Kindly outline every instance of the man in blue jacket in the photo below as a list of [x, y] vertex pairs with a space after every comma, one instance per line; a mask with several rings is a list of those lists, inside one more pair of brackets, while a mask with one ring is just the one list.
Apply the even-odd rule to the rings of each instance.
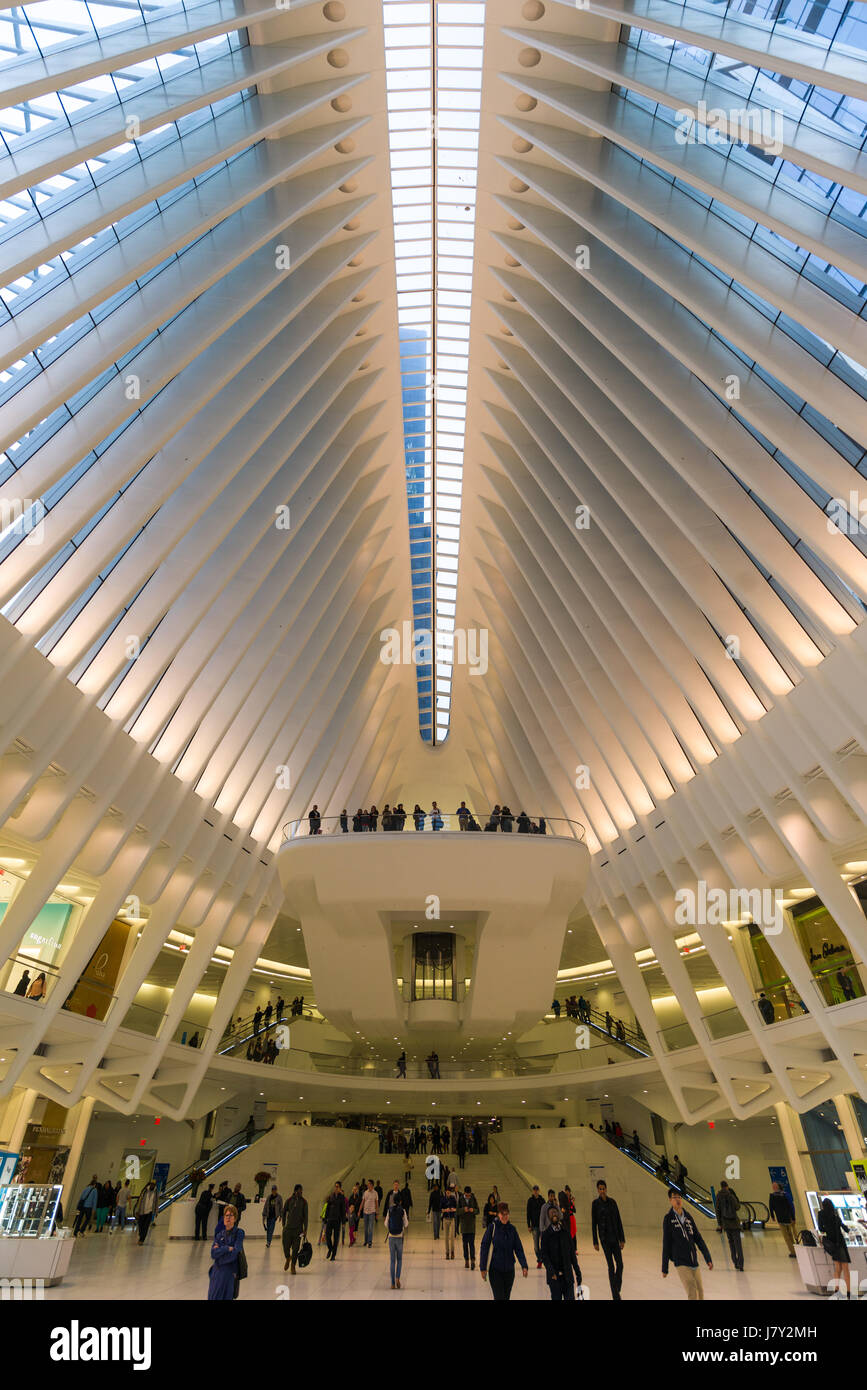
[[524, 1279], [528, 1276], [528, 1264], [517, 1231], [510, 1223], [508, 1203], [500, 1202], [498, 1208], [498, 1220], [488, 1225], [482, 1239], [480, 1255], [480, 1270], [483, 1281], [488, 1279], [488, 1264], [490, 1255], [490, 1282], [494, 1301], [509, 1301], [515, 1275], [515, 1259], [521, 1264]]
[[713, 1267], [710, 1253], [702, 1236], [689, 1213], [684, 1211], [682, 1193], [672, 1186], [668, 1191], [670, 1209], [663, 1221], [662, 1276], [667, 1277], [670, 1262], [675, 1266], [689, 1300], [704, 1300], [704, 1295], [701, 1275], [698, 1265], [698, 1255], [700, 1251], [710, 1271]]

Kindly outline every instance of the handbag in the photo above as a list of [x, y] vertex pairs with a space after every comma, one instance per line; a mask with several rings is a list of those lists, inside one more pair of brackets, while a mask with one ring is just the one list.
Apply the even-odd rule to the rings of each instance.
[[240, 1280], [246, 1278], [248, 1274], [248, 1266], [246, 1254], [243, 1248], [239, 1250], [237, 1260], [237, 1278]]
[[309, 1240], [305, 1240], [300, 1247], [297, 1259], [298, 1266], [302, 1268], [306, 1268], [312, 1260], [313, 1250], [312, 1246]]

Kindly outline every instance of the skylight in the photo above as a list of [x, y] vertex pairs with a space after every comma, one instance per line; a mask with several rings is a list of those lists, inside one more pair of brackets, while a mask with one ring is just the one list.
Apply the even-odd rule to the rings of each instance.
[[393, 202], [414, 629], [433, 631], [430, 663], [416, 667], [421, 738], [436, 744], [447, 738], [450, 722], [465, 433], [485, 10], [484, 0], [383, 0], [390, 150]]

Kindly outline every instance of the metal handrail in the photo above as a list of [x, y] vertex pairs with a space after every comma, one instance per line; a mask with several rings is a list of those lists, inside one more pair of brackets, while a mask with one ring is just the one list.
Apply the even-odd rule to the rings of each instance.
[[252, 1139], [248, 1141], [246, 1128], [222, 1141], [209, 1155], [207, 1159], [199, 1158], [178, 1173], [166, 1186], [163, 1192], [159, 1194], [160, 1210], [170, 1205], [191, 1190], [192, 1186], [189, 1176], [193, 1171], [200, 1169], [206, 1173], [203, 1182], [219, 1169], [263, 1135], [271, 1131], [274, 1127], [273, 1123], [266, 1128], [256, 1130]]
[[[566, 1000], [562, 1000], [559, 1020], [565, 1018], [594, 1028], [607, 1040], [629, 1048], [644, 1057], [651, 1056], [645, 1035], [639, 1030], [624, 1024], [624, 1039], [619, 1038], [613, 1033], [608, 1032], [605, 1022], [606, 1015], [600, 1010], [590, 1007], [584, 1014], [570, 1015], [562, 1010]], [[612, 1017], [612, 1023], [623, 1022]]]
[[[459, 813], [441, 811], [438, 820], [427, 810], [422, 811], [420, 821], [416, 824], [414, 810], [405, 810], [402, 814], [402, 823], [393, 824], [387, 830], [383, 824], [383, 812], [377, 812], [375, 831], [370, 827], [355, 829], [356, 812], [347, 812], [345, 824], [343, 816], [321, 816], [317, 829], [311, 831], [309, 816], [286, 823], [282, 830], [284, 843], [299, 838], [313, 838], [330, 835], [369, 833], [385, 834], [406, 832], [415, 833], [452, 833], [461, 831]], [[526, 813], [530, 827], [519, 825], [519, 820], [524, 815], [523, 811], [509, 816], [510, 830], [504, 831], [501, 822], [496, 827], [492, 824], [490, 811], [477, 815], [471, 808], [467, 808], [467, 833], [483, 832], [490, 828], [498, 833], [543, 834], [553, 838], [569, 838], [584, 843], [586, 831], [582, 823], [563, 817], [550, 817], [541, 813]]]

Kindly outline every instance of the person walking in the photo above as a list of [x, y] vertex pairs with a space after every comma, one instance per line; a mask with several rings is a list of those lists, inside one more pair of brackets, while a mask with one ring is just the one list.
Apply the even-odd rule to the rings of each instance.
[[116, 1225], [122, 1232], [125, 1228], [127, 1215], [127, 1207], [130, 1195], [130, 1181], [128, 1178], [123, 1185], [116, 1193], [115, 1214]]
[[406, 1055], [405, 1050], [403, 1050], [397, 1060], [397, 1078], [406, 1078]]
[[200, 1193], [194, 1209], [195, 1223], [195, 1240], [207, 1241], [207, 1225], [214, 1198], [214, 1190], [215, 1184], [211, 1183], [205, 1192]]
[[285, 1260], [284, 1267], [293, 1276], [296, 1272], [296, 1264], [302, 1242], [307, 1239], [308, 1223], [308, 1204], [303, 1195], [303, 1186], [299, 1183], [294, 1186], [292, 1195], [284, 1205], [282, 1213], [282, 1243]]
[[457, 1195], [453, 1181], [443, 1193], [441, 1205], [441, 1216], [442, 1226], [445, 1242], [445, 1260], [453, 1260], [455, 1256], [455, 1236], [457, 1213]]
[[244, 1233], [238, 1221], [238, 1214], [234, 1206], [230, 1203], [225, 1206], [223, 1217], [223, 1226], [220, 1231], [215, 1233], [211, 1248], [212, 1265], [209, 1272], [209, 1282], [208, 1301], [232, 1301], [237, 1298], [240, 1278], [242, 1271], [241, 1260], [244, 1244]]
[[482, 1238], [480, 1254], [480, 1270], [483, 1281], [488, 1281], [488, 1267], [490, 1262], [490, 1283], [494, 1301], [509, 1301], [514, 1281], [516, 1260], [521, 1265], [523, 1277], [528, 1277], [528, 1266], [521, 1242], [516, 1229], [511, 1223], [508, 1203], [502, 1202], [498, 1205], [497, 1220], [487, 1226]]
[[726, 1233], [733, 1264], [736, 1271], [744, 1272], [744, 1254], [742, 1244], [740, 1219], [738, 1213], [741, 1204], [736, 1194], [726, 1181], [721, 1181], [715, 1206], [717, 1222], [720, 1229]]
[[135, 1214], [139, 1233], [138, 1245], [140, 1246], [144, 1244], [151, 1226], [156, 1216], [158, 1209], [158, 1195], [155, 1181], [149, 1180], [139, 1197], [136, 1206]]
[[591, 1223], [592, 1241], [595, 1251], [601, 1249], [605, 1256], [613, 1301], [621, 1301], [623, 1266], [622, 1251], [625, 1245], [625, 1236], [617, 1202], [608, 1196], [607, 1183], [600, 1179], [597, 1183], [597, 1196], [591, 1204]]
[[101, 1233], [106, 1224], [113, 1201], [114, 1191], [113, 1186], [109, 1180], [97, 1187], [97, 1202], [95, 1210], [95, 1233]]
[[262, 1218], [266, 1236], [266, 1249], [270, 1249], [276, 1224], [281, 1219], [283, 1207], [283, 1200], [276, 1185], [273, 1185], [270, 1193], [263, 1206]]
[[568, 1214], [553, 1206], [551, 1211], [549, 1223], [541, 1239], [540, 1244], [551, 1301], [575, 1301], [575, 1283], [580, 1288], [582, 1284], [581, 1271], [567, 1226]]
[[73, 1228], [73, 1236], [85, 1235], [97, 1206], [99, 1187], [95, 1173], [81, 1193], [77, 1206], [77, 1212]]
[[700, 1252], [709, 1270], [713, 1270], [713, 1262], [707, 1245], [689, 1213], [683, 1210], [682, 1193], [676, 1187], [669, 1187], [670, 1208], [663, 1219], [662, 1278], [668, 1277], [669, 1263], [674, 1265], [689, 1300], [701, 1301], [705, 1298], [698, 1258]]
[[366, 1189], [362, 1195], [361, 1206], [361, 1211], [364, 1221], [364, 1246], [372, 1249], [373, 1242], [374, 1226], [377, 1218], [379, 1207], [379, 1198], [372, 1179], [368, 1179]]
[[793, 1204], [778, 1182], [773, 1182], [768, 1204], [772, 1219], [776, 1221], [783, 1235], [788, 1250], [789, 1258], [796, 1258], [794, 1247], [795, 1242], [794, 1237], [795, 1212]]
[[335, 1261], [340, 1240], [341, 1230], [346, 1217], [346, 1200], [339, 1180], [326, 1200], [326, 1212], [325, 1219], [327, 1260]]
[[527, 1226], [531, 1236], [537, 1261], [537, 1270], [543, 1267], [540, 1242], [541, 1237], [539, 1224], [542, 1210], [546, 1205], [546, 1201], [542, 1196], [538, 1185], [534, 1185], [527, 1203]]
[[404, 1241], [404, 1234], [408, 1225], [408, 1217], [401, 1200], [399, 1185], [396, 1180], [395, 1185], [396, 1190], [388, 1194], [384, 1218], [386, 1230], [386, 1239], [389, 1249], [389, 1257], [391, 1284], [392, 1289], [401, 1287], [400, 1279], [402, 1268]]
[[475, 1245], [476, 1219], [479, 1214], [479, 1206], [471, 1187], [467, 1184], [459, 1200], [457, 1218], [462, 1240], [463, 1253], [465, 1262], [465, 1268], [475, 1269]]
[[548, 1189], [546, 1199], [543, 1206], [540, 1210], [539, 1219], [539, 1226], [540, 1238], [550, 1222], [552, 1208], [556, 1206], [559, 1211], [559, 1205], [555, 1191], [552, 1189]]
[[432, 1223], [434, 1240], [439, 1240], [442, 1200], [442, 1194], [438, 1181], [434, 1180], [429, 1194], [428, 1213]]

